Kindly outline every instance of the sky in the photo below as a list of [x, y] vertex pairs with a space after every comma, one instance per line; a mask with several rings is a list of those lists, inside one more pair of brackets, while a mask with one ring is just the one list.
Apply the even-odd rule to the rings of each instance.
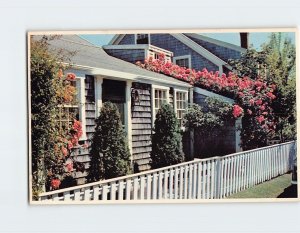
[[[240, 45], [240, 40], [239, 33], [203, 33], [201, 34], [215, 39], [217, 39], [226, 42], [231, 43], [236, 45]], [[99, 35], [101, 34], [97, 34], [95, 35], [79, 35], [83, 38], [98, 46], [107, 45], [112, 38], [113, 38], [114, 34], [107, 34]], [[255, 49], [260, 50], [262, 44], [268, 42], [269, 38], [269, 37], [271, 33], [250, 33], [249, 36], [249, 42]], [[295, 44], [295, 33], [293, 32], [287, 32], [282, 34], [287, 37], [290, 38], [293, 44]]]

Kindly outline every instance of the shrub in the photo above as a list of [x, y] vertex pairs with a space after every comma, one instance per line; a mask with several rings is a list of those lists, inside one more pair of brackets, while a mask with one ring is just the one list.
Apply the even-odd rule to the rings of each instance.
[[153, 169], [163, 167], [180, 163], [184, 161], [184, 155], [182, 149], [182, 137], [180, 132], [179, 123], [175, 115], [174, 111], [170, 105], [164, 104], [158, 111], [155, 122], [154, 129], [154, 134], [152, 137], [151, 165]]
[[99, 117], [96, 120], [96, 126], [94, 135], [92, 139], [91, 148], [91, 160], [87, 178], [88, 182], [93, 182], [98, 181], [101, 179], [107, 179], [126, 175], [131, 173], [131, 162], [129, 149], [127, 141], [118, 110], [116, 105], [110, 102], [106, 102], [101, 109]]

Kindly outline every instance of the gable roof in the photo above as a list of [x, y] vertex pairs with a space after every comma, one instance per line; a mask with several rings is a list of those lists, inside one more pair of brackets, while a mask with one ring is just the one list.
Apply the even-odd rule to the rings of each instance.
[[[205, 48], [201, 45], [197, 43], [182, 33], [171, 33], [172, 36], [183, 43], [208, 60], [214, 64], [220, 67], [225, 65], [228, 69], [232, 69], [232, 68], [228, 63], [217, 56]], [[116, 34], [109, 43], [109, 45], [116, 45], [123, 39], [126, 34]], [[209, 41], [212, 43], [216, 43], [221, 44], [221, 41], [215, 42], [218, 41], [213, 39]], [[224, 42], [224, 44], [229, 44], [229, 43]], [[229, 47], [229, 45], [225, 46]], [[194, 34], [197, 35], [199, 34]], [[236, 47], [235, 50], [237, 49]]]
[[[69, 52], [74, 52], [74, 55], [71, 56], [70, 61], [66, 60], [65, 62], [75, 67], [82, 68], [82, 69], [87, 68], [94, 71], [95, 74], [101, 74], [96, 72], [101, 72], [105, 75], [109, 76], [115, 74], [132, 79], [139, 81], [145, 80], [149, 80], [162, 83], [167, 83], [180, 86], [191, 87], [191, 85], [187, 83], [168, 76], [147, 70], [140, 67], [136, 65], [111, 56], [106, 53], [101, 47], [94, 45], [82, 38], [77, 35], [64, 35], [59, 38], [52, 40], [48, 41], [50, 49], [59, 50], [63, 49]], [[34, 36], [34, 39], [38, 39], [42, 36]]]
[[[246, 51], [246, 49], [236, 45], [222, 41], [205, 36], [200, 34], [192, 33], [185, 33], [186, 36], [200, 40], [207, 42], [223, 47], [237, 51], [242, 53]], [[195, 42], [197, 43], [196, 40]]]

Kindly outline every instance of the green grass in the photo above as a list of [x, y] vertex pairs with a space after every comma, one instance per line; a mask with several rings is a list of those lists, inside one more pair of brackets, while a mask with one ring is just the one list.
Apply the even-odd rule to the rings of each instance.
[[297, 197], [296, 188], [295, 186], [291, 186], [291, 174], [285, 174], [283, 175], [275, 178], [269, 181], [260, 184], [230, 196], [228, 198], [236, 199], [241, 198], [275, 198], [280, 197], [282, 198]]

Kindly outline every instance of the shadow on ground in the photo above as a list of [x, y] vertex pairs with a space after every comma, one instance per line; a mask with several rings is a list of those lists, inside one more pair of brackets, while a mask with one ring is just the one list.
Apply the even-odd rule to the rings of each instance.
[[297, 192], [297, 185], [293, 184], [295, 185], [291, 185], [284, 189], [284, 191], [276, 198], [296, 198], [298, 197]]

